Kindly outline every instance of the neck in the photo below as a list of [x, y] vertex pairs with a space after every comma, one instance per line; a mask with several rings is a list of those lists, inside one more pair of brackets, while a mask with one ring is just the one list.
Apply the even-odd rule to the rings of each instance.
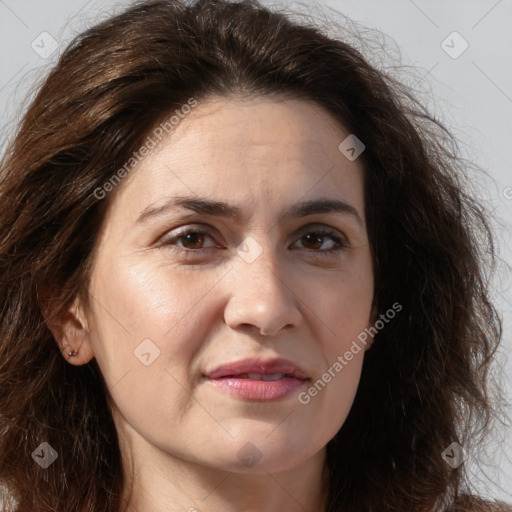
[[[323, 470], [325, 463], [325, 449], [297, 467], [274, 473], [240, 473], [227, 471], [174, 457], [155, 448], [146, 446], [144, 453], [133, 450], [130, 460], [123, 460], [123, 466], [135, 468], [134, 472], [125, 469], [124, 475], [130, 475], [123, 489], [121, 510], [125, 512], [170, 512], [178, 510], [189, 512], [238, 512], [242, 509], [246, 512], [283, 512], [317, 512], [326, 510], [326, 480]], [[141, 454], [138, 458], [134, 452]]]

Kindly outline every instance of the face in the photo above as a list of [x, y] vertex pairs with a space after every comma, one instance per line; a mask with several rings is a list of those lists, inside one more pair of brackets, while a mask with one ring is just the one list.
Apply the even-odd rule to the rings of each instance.
[[133, 449], [235, 472], [276, 472], [296, 467], [319, 455], [342, 425], [353, 403], [365, 350], [352, 350], [350, 361], [344, 356], [362, 331], [372, 324], [373, 277], [371, 256], [365, 224], [362, 162], [348, 160], [337, 147], [350, 134], [319, 106], [299, 99], [220, 99], [199, 103], [118, 187], [107, 213], [95, 252], [90, 288], [90, 305], [85, 319], [87, 327], [76, 346], [80, 353], [74, 364], [82, 364], [95, 356], [109, 388], [116, 427]]

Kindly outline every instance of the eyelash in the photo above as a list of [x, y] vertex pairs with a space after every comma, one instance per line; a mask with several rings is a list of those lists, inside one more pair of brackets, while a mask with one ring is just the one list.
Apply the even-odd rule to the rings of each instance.
[[[329, 256], [333, 256], [334, 254], [344, 250], [349, 247], [343, 241], [334, 231], [323, 229], [318, 229], [304, 232], [300, 238], [312, 234], [318, 235], [321, 237], [330, 237], [336, 244], [336, 246], [330, 249], [324, 250], [308, 250], [308, 252], [316, 256], [320, 256], [324, 257]], [[166, 237], [162, 240], [161, 245], [172, 250], [185, 251], [183, 252], [192, 254], [201, 251], [207, 251], [211, 249], [218, 249], [215, 247], [211, 247], [195, 249], [189, 249], [181, 247], [175, 245], [176, 242], [190, 234], [212, 237], [210, 233], [199, 229], [190, 228], [171, 237]]]

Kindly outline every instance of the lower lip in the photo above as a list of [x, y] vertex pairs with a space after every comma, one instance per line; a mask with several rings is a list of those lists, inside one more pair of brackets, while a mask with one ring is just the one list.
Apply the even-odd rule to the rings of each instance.
[[206, 377], [207, 380], [215, 385], [220, 389], [234, 395], [247, 399], [261, 401], [267, 401], [278, 400], [287, 396], [300, 389], [305, 384], [305, 380], [294, 378], [285, 378], [273, 381], [256, 380], [244, 378], [229, 377], [213, 379]]

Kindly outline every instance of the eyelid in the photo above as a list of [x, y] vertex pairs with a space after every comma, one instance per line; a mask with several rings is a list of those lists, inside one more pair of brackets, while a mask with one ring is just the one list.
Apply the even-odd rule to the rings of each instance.
[[338, 228], [316, 222], [317, 223], [311, 223], [301, 228], [297, 231], [297, 235], [306, 234], [310, 232], [321, 233], [325, 234], [327, 236], [332, 236], [337, 238], [341, 241], [345, 248], [347, 248], [351, 246], [350, 240], [346, 233]]
[[[325, 237], [331, 237], [332, 240], [339, 244], [338, 247], [324, 250], [304, 249], [304, 251], [313, 254], [318, 254], [331, 255], [334, 253], [342, 251], [351, 247], [350, 242], [345, 233], [336, 228], [322, 224], [317, 222], [306, 225], [298, 229], [293, 236], [295, 237], [292, 245], [298, 241], [301, 236], [310, 233], [315, 233]], [[196, 249], [188, 249], [177, 246], [174, 243], [182, 237], [190, 233], [205, 235], [215, 241], [215, 237], [211, 232], [215, 229], [210, 226], [202, 224], [187, 224], [163, 235], [160, 239], [159, 246], [176, 248], [183, 253], [196, 253], [217, 249], [221, 249], [217, 246], [212, 246]]]
[[[211, 232], [211, 228], [207, 227], [206, 228], [201, 225], [191, 224], [193, 225], [187, 225], [172, 231], [172, 236], [170, 231], [162, 236], [159, 240], [159, 245], [172, 245], [169, 243], [177, 240], [191, 232], [208, 236], [213, 239], [215, 239]], [[207, 247], [209, 248], [201, 249], [194, 250], [189, 248], [188, 251], [192, 252], [196, 252], [200, 250], [206, 250], [214, 247]], [[182, 250], [187, 251], [187, 248]]]

